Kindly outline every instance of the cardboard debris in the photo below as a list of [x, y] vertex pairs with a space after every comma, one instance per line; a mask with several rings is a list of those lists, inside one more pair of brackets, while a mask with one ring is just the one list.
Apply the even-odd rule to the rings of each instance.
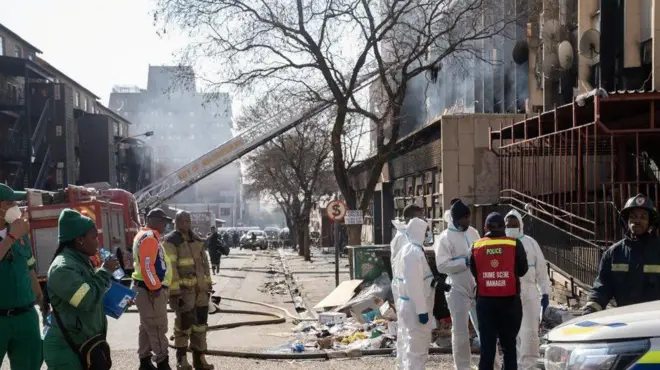
[[362, 284], [362, 280], [351, 280], [343, 282], [337, 287], [327, 296], [313, 308], [318, 311], [323, 311], [327, 310], [344, 305], [348, 302], [355, 296], [355, 292], [357, 288]]

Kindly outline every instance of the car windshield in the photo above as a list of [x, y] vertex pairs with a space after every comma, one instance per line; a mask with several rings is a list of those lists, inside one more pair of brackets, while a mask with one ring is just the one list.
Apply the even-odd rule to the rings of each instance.
[[261, 231], [253, 231], [249, 233], [256, 235], [257, 236], [263, 236], [263, 232]]

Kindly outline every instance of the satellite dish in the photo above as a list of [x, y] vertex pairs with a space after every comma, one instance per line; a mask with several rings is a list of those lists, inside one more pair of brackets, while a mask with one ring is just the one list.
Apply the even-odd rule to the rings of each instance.
[[600, 32], [594, 29], [589, 29], [583, 33], [580, 39], [579, 44], [579, 53], [586, 58], [593, 59], [599, 55], [600, 51]]
[[543, 66], [542, 64], [544, 74], [546, 75], [550, 75], [553, 71], [554, 69], [559, 67], [559, 59], [557, 55], [558, 54], [549, 54], [544, 57], [543, 62]]
[[518, 41], [515, 45], [512, 52], [512, 56], [513, 60], [517, 65], [521, 65], [528, 61], [529, 53], [529, 49], [527, 41]]
[[559, 65], [562, 70], [566, 70], [570, 69], [573, 64], [574, 55], [573, 48], [569, 41], [562, 41], [558, 47], [558, 53]]

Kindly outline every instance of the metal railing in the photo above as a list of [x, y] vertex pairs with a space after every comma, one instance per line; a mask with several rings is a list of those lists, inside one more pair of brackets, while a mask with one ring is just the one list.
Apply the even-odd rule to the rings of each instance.
[[52, 98], [45, 101], [45, 103], [36, 126], [32, 135], [31, 140], [32, 156], [35, 158], [46, 138], [47, 128], [50, 117], [51, 106], [52, 102]]
[[4, 89], [0, 89], [0, 105], [9, 106], [20, 106], [24, 105], [25, 99], [23, 94], [16, 91], [12, 91]]
[[42, 162], [36, 179], [34, 184], [34, 188], [38, 189], [42, 189], [48, 174], [48, 171], [51, 166], [51, 148], [52, 147], [48, 146]]
[[17, 168], [17, 169], [10, 184], [13, 190], [14, 189], [22, 189], [25, 177], [25, 173], [24, 168], [21, 166]]

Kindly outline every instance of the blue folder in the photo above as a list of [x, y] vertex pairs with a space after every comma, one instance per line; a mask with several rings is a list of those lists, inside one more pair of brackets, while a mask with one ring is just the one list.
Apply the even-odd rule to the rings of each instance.
[[106, 292], [103, 299], [104, 311], [107, 316], [117, 319], [126, 311], [129, 306], [129, 302], [137, 296], [138, 293], [126, 287], [119, 283], [112, 281], [110, 287]]

